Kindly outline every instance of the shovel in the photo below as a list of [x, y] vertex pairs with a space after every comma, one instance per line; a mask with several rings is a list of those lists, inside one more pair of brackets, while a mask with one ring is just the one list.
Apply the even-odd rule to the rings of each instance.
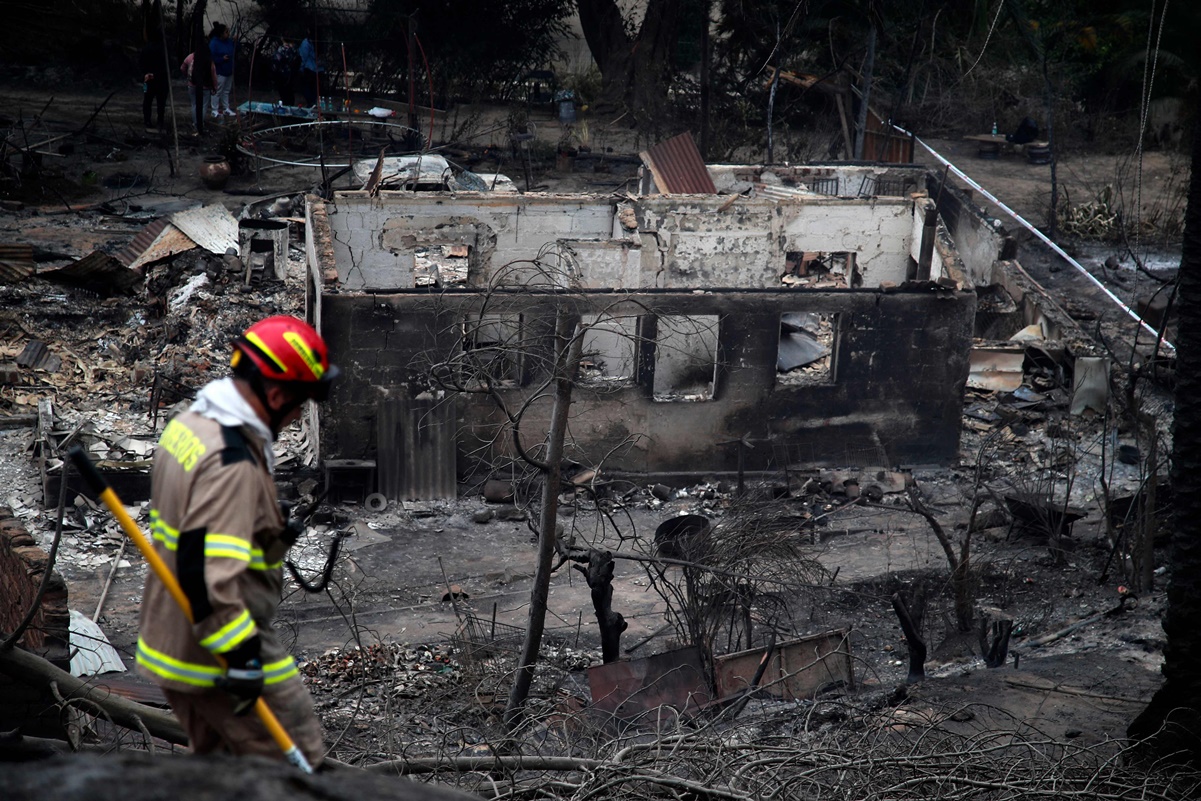
[[[69, 456], [79, 472], [91, 489], [108, 508], [129, 537], [133, 540], [154, 573], [164, 585], [181, 609], [188, 620], [193, 622], [193, 615], [190, 603], [174, 575], [130, 516], [116, 494], [94, 466], [82, 447], [75, 445], [69, 451]], [[313, 773], [311, 765], [279, 722], [262, 697], [258, 697], [254, 707], [255, 713], [266, 728], [284, 755], [285, 759], [306, 773]], [[213, 655], [222, 668], [226, 667], [225, 660], [219, 655]]]

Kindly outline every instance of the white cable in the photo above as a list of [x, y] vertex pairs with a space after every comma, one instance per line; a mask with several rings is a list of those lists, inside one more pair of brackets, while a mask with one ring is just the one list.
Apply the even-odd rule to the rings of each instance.
[[1145, 330], [1151, 334], [1171, 353], [1175, 352], [1174, 345], [1165, 338], [1160, 339], [1160, 334], [1086, 269], [1049, 238], [1004, 203], [944, 157], [923, 140], [910, 132], [894, 124], [893, 128], [907, 136], [913, 137], [914, 141], [932, 154], [937, 161], [945, 166], [954, 174], [997, 206], [1017, 222], [1042, 241], [1090, 281]]

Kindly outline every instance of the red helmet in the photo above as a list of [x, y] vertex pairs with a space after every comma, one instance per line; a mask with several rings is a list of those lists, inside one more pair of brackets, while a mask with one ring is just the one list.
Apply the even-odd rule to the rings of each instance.
[[252, 325], [233, 343], [234, 353], [230, 362], [236, 374], [256, 373], [263, 378], [297, 387], [308, 396], [320, 402], [327, 398], [330, 386], [340, 373], [337, 367], [330, 363], [326, 343], [312, 327], [295, 317], [281, 315], [267, 318]]

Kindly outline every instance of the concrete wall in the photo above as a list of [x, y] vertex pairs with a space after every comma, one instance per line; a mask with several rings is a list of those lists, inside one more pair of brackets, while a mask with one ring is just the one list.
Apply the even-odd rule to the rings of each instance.
[[1000, 259], [1013, 259], [1016, 254], [1016, 243], [999, 221], [988, 216], [984, 209], [977, 206], [971, 201], [970, 195], [947, 182], [943, 184], [940, 176], [930, 172], [927, 179], [929, 195], [937, 201], [940, 216], [959, 254], [966, 275], [973, 285], [982, 286], [993, 282], [993, 264]]
[[854, 252], [863, 288], [905, 281], [913, 248], [914, 202], [909, 198], [885, 197], [866, 200], [820, 197], [782, 201], [760, 198], [736, 199], [719, 196], [648, 196], [624, 204], [593, 196], [414, 193], [384, 193], [375, 198], [348, 191], [326, 205], [339, 292], [399, 292], [413, 287], [414, 251], [440, 243], [469, 246], [469, 286], [486, 287], [508, 263], [545, 257], [556, 263], [566, 257], [574, 286], [622, 288], [779, 288], [788, 252]]
[[[926, 290], [835, 290], [796, 292], [790, 290], [598, 292], [535, 295], [520, 291], [492, 294], [488, 311], [521, 317], [527, 350], [524, 385], [500, 390], [511, 408], [517, 408], [542, 376], [539, 366], [558, 307], [585, 314], [600, 310], [640, 317], [636, 379], [626, 383], [577, 386], [570, 425], [572, 458], [592, 465], [610, 453], [607, 468], [653, 473], [733, 471], [737, 466], [736, 440], [745, 436], [757, 446], [747, 453], [747, 469], [782, 469], [784, 465], [946, 463], [957, 458], [963, 386], [966, 382], [975, 293], [951, 289], [934, 293]], [[431, 364], [454, 352], [458, 326], [467, 313], [478, 309], [482, 296], [469, 292], [378, 294], [328, 294], [324, 299], [324, 332], [347, 377], [335, 390], [323, 428], [325, 454], [345, 458], [375, 458], [376, 422], [381, 397], [424, 382]], [[655, 325], [665, 315], [719, 316], [716, 380], [711, 401], [655, 401]], [[775, 368], [781, 313], [808, 310], [838, 315], [830, 383], [805, 387], [780, 385]], [[481, 469], [473, 454], [504, 461], [509, 446], [507, 437], [492, 438], [500, 422], [496, 407], [488, 398], [458, 396], [460, 473]], [[527, 443], [540, 442], [549, 418], [549, 403], [537, 402], [525, 417]]]

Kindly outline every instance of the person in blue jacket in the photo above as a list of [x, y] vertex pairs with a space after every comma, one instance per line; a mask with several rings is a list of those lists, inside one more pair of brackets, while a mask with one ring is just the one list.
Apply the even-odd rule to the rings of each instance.
[[230, 104], [230, 95], [233, 84], [236, 41], [230, 38], [228, 27], [222, 23], [215, 22], [210, 33], [209, 48], [217, 75], [217, 86], [211, 97], [211, 114], [215, 119], [223, 113], [228, 116], [236, 116]]
[[318, 62], [315, 47], [311, 41], [314, 37], [312, 33], [301, 41], [298, 51], [301, 62], [301, 90], [305, 98], [307, 106], [316, 106], [319, 94], [319, 74], [324, 71]]

